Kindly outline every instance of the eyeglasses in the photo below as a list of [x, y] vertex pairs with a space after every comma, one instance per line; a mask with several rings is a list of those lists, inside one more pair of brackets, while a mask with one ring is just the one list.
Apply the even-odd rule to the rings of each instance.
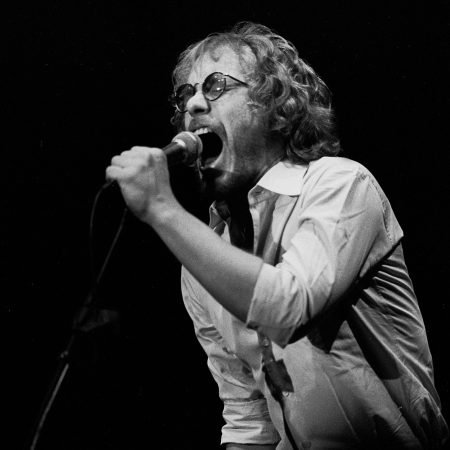
[[[228, 74], [224, 74], [220, 72], [215, 72], [208, 75], [201, 86], [203, 94], [207, 100], [212, 101], [217, 100], [222, 95], [225, 90], [227, 85], [226, 80], [227, 77], [243, 85], [248, 86], [248, 84]], [[196, 87], [199, 83], [194, 85], [187, 83], [178, 87], [174, 94], [172, 94], [169, 98], [170, 103], [176, 108], [178, 112], [183, 113], [187, 111], [187, 102], [196, 94]]]

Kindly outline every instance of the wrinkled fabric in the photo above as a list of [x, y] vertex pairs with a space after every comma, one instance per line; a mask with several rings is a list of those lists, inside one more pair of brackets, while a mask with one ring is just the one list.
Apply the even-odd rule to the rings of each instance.
[[[370, 172], [360, 164], [344, 158], [325, 157], [304, 165], [280, 162], [267, 172], [248, 195], [254, 230], [254, 253], [265, 261], [255, 287], [246, 323], [239, 321], [214, 300], [184, 267], [182, 271], [182, 289], [185, 305], [193, 321], [196, 334], [208, 357], [208, 366], [219, 387], [219, 395], [224, 402], [222, 442], [263, 444], [279, 442], [277, 449], [291, 449], [286, 439], [280, 407], [272, 397], [264, 381], [258, 333], [271, 339], [275, 358], [283, 360], [294, 385], [294, 391], [286, 396], [286, 416], [299, 448], [333, 449], [370, 448], [438, 448], [449, 432], [440, 410], [440, 401], [433, 382], [433, 369], [423, 321], [405, 263], [401, 243], [403, 234], [387, 198]], [[210, 226], [224, 239], [229, 241], [228, 222], [221, 219], [213, 205], [210, 211]]]

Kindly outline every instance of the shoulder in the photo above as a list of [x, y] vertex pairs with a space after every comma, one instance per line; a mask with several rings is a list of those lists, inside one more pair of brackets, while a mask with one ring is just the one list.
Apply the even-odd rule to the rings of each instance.
[[390, 207], [389, 203], [382, 189], [370, 171], [360, 163], [350, 159], [341, 157], [323, 157], [310, 163], [305, 178], [302, 191], [303, 199], [306, 203], [315, 202], [341, 202], [346, 205], [353, 205], [357, 207], [363, 206], [367, 209], [376, 209], [385, 213], [385, 210]]
[[303, 189], [304, 203], [322, 202], [327, 205], [331, 202], [343, 205], [347, 208], [362, 210], [369, 214], [383, 217], [384, 225], [390, 237], [394, 236], [393, 240], [398, 240], [402, 233], [390, 203], [385, 193], [373, 175], [365, 166], [351, 159], [340, 157], [323, 157], [317, 160], [310, 162]]
[[309, 167], [309, 171], [318, 173], [325, 172], [357, 173], [370, 174], [369, 170], [359, 162], [343, 157], [324, 157], [310, 162]]
[[324, 157], [310, 162], [305, 175], [305, 185], [314, 185], [318, 184], [329, 185], [330, 183], [335, 186], [349, 184], [358, 184], [364, 182], [372, 186], [377, 191], [381, 194], [381, 189], [372, 173], [367, 168], [357, 161], [342, 157]]

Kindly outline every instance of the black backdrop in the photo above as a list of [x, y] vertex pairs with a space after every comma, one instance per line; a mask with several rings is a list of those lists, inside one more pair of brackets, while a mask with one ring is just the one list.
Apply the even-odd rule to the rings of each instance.
[[[56, 366], [57, 356], [68, 340], [72, 316], [92, 286], [89, 262], [89, 218], [95, 194], [104, 181], [104, 170], [113, 155], [134, 145], [164, 146], [173, 136], [167, 97], [171, 89], [170, 74], [179, 52], [192, 42], [244, 19], [264, 23], [295, 43], [300, 53], [325, 80], [333, 92], [345, 155], [363, 163], [374, 173], [388, 195], [405, 233], [404, 250], [426, 324], [436, 372], [436, 381], [448, 419], [449, 397], [448, 367], [449, 313], [446, 284], [450, 276], [447, 222], [449, 184], [448, 169], [449, 157], [445, 100], [448, 96], [448, 9], [445, 1], [293, 2], [193, 2], [95, 1], [61, 2], [48, 0], [2, 8], [2, 103], [4, 130], [2, 138], [0, 268], [1, 303], [2, 409], [1, 449], [23, 449]], [[101, 305], [120, 312], [119, 328], [100, 330], [83, 339], [46, 423], [38, 449], [71, 449], [217, 448], [221, 423], [221, 406], [178, 290], [179, 265], [150, 230], [130, 217], [127, 221], [97, 296]], [[100, 199], [94, 227], [94, 264], [97, 270], [119, 223], [123, 205], [113, 188]], [[181, 168], [172, 170], [172, 184], [181, 201], [197, 215], [204, 211], [193, 202], [193, 185], [189, 173]]]

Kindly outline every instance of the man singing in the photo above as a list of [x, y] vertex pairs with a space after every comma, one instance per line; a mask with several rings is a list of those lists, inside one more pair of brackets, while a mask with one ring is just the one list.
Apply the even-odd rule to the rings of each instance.
[[197, 163], [204, 191], [213, 196], [209, 227], [185, 210], [172, 193], [165, 153], [158, 148], [135, 147], [113, 158], [106, 177], [119, 183], [128, 207], [143, 221], [153, 228], [182, 264], [182, 293], [199, 341], [208, 356], [208, 365], [224, 405], [221, 443], [228, 449], [364, 449], [375, 448], [422, 449], [441, 448], [448, 434], [433, 381], [433, 369], [424, 324], [403, 257], [402, 232], [386, 196], [371, 173], [359, 163], [337, 156], [341, 148], [334, 129], [329, 90], [313, 69], [302, 60], [292, 44], [262, 25], [241, 22], [229, 32], [212, 34], [183, 52], [174, 71], [173, 122], [179, 131], [186, 130], [199, 134], [216, 134], [221, 142], [218, 152], [206, 146]]

